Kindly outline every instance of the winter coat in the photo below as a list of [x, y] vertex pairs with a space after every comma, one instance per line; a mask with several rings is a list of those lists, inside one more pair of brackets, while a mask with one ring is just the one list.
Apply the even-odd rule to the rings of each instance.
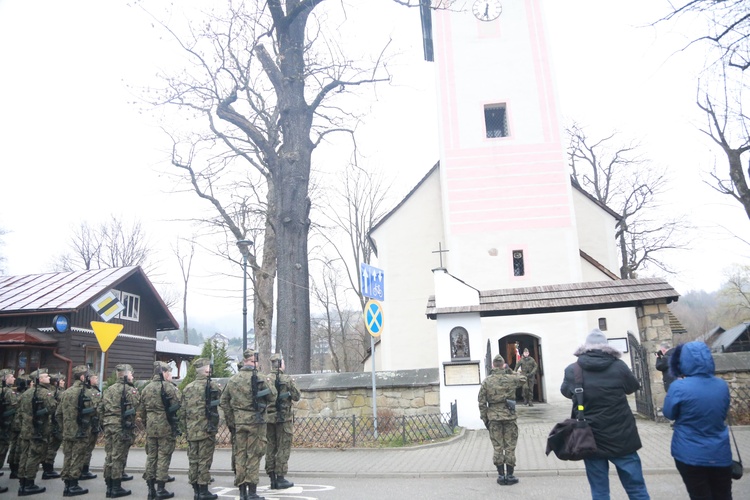
[[730, 395], [727, 383], [723, 380], [714, 376], [715, 367], [711, 352], [704, 342], [691, 342], [677, 347], [670, 360], [672, 373], [679, 377], [671, 385], [664, 402], [663, 413], [666, 418], [674, 421], [674, 429], [671, 447], [672, 456], [678, 461], [694, 466], [722, 467], [731, 465], [732, 457], [728, 430], [725, 424], [730, 402]]
[[[621, 352], [606, 345], [598, 344], [592, 346], [587, 344], [581, 347], [574, 353], [578, 358], [577, 363], [581, 366], [583, 375], [583, 386], [584, 414], [593, 431], [598, 451], [594, 458], [603, 458], [618, 457], [630, 454], [642, 447], [633, 413], [626, 397], [640, 388], [640, 384], [626, 364], [620, 358]], [[575, 386], [574, 363], [566, 368], [561, 390], [562, 395], [573, 400]], [[576, 416], [575, 403], [574, 399], [572, 418]]]
[[669, 361], [675, 350], [675, 348], [672, 348], [668, 350], [661, 356], [657, 357], [655, 364], [656, 369], [662, 372], [663, 382], [666, 391], [668, 391], [671, 383], [676, 379], [669, 368]]

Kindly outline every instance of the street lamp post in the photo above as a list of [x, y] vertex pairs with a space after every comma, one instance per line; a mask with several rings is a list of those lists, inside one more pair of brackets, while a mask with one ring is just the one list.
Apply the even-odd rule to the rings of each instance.
[[250, 248], [253, 244], [252, 240], [245, 239], [237, 241], [237, 245], [243, 257], [243, 307], [242, 311], [243, 317], [243, 330], [242, 335], [243, 341], [242, 345], [243, 353], [247, 348], [247, 262]]

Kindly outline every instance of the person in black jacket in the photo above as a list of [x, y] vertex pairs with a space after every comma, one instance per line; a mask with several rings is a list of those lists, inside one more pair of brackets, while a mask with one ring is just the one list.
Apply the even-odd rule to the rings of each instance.
[[[593, 431], [598, 451], [592, 458], [584, 459], [585, 468], [593, 500], [608, 500], [610, 496], [608, 472], [610, 461], [614, 464], [623, 487], [631, 500], [643, 500], [650, 499], [643, 476], [641, 462], [637, 451], [642, 445], [627, 396], [640, 388], [639, 383], [627, 365], [620, 358], [621, 352], [609, 346], [605, 336], [599, 329], [595, 329], [587, 336], [585, 344], [574, 352], [583, 373], [583, 391], [584, 413]], [[574, 363], [566, 368], [561, 390], [562, 395], [573, 400], [575, 384]], [[576, 417], [575, 404], [571, 416]]]
[[670, 348], [669, 344], [665, 342], [660, 345], [660, 350], [656, 352], [657, 359], [655, 363], [655, 368], [662, 372], [663, 382], [665, 393], [668, 392], [670, 385], [675, 379], [670, 370], [670, 359], [675, 350], [674, 348]]

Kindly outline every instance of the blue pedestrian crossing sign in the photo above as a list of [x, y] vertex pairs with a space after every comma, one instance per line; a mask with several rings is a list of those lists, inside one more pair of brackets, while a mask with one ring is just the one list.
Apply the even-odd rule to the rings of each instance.
[[361, 263], [360, 275], [362, 296], [380, 301], [384, 301], [384, 271], [369, 265], [365, 263]]
[[377, 300], [370, 300], [365, 304], [364, 318], [366, 329], [373, 337], [378, 337], [382, 334], [384, 317], [382, 305]]

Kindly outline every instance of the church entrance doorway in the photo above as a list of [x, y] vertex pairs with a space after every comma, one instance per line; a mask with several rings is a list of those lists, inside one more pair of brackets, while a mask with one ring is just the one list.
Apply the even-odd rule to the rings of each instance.
[[[542, 383], [544, 371], [541, 344], [538, 337], [527, 333], [518, 333], [503, 337], [498, 340], [498, 349], [505, 359], [508, 365], [513, 371], [517, 371], [517, 364], [520, 359], [525, 348], [529, 348], [529, 355], [537, 362], [538, 368], [535, 378], [533, 390], [533, 401], [538, 402], [545, 402]], [[520, 402], [523, 398], [522, 390], [518, 388], [516, 398]]]

